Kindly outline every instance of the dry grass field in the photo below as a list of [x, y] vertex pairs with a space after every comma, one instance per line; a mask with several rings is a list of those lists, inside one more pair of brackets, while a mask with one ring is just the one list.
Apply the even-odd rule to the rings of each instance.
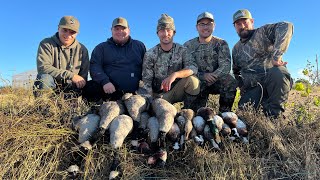
[[[147, 165], [147, 156], [134, 152], [127, 141], [121, 151], [122, 158], [121, 165], [123, 169], [122, 179], [318, 179], [320, 175], [320, 107], [315, 104], [314, 99], [320, 97], [320, 89], [314, 88], [312, 92], [308, 97], [302, 97], [300, 92], [294, 90], [290, 92], [289, 102], [286, 104], [287, 110], [285, 119], [271, 120], [264, 117], [262, 113], [256, 113], [251, 110], [235, 112], [249, 125], [249, 144], [236, 143], [224, 140], [224, 150], [220, 152], [211, 151], [207, 146], [200, 147], [189, 141], [186, 151], [176, 151], [168, 150], [168, 159], [165, 168], [152, 168]], [[88, 104], [76, 100], [65, 100], [59, 95], [49, 98], [45, 96], [35, 99], [30, 91], [21, 89], [1, 88], [0, 94], [0, 179], [69, 179], [66, 170], [69, 165], [71, 152], [75, 150], [76, 144], [76, 133], [71, 128], [72, 117], [84, 115], [90, 108]], [[83, 164], [80, 179], [108, 179], [113, 151], [106, 140], [102, 140], [89, 152]], [[217, 96], [210, 96], [210, 105], [213, 109], [217, 109]]]

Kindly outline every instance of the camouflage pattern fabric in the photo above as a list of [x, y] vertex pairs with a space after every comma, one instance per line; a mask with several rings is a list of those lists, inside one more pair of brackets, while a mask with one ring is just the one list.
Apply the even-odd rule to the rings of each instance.
[[[197, 107], [195, 109], [206, 106], [209, 94], [220, 94], [220, 109], [231, 109], [235, 96], [237, 84], [235, 78], [230, 74], [231, 66], [231, 57], [229, 47], [226, 41], [217, 37], [213, 36], [211, 40], [208, 44], [200, 43], [198, 37], [190, 40], [183, 44], [187, 47], [195, 61], [198, 67], [198, 77], [201, 82], [201, 89], [200, 93], [198, 97], [194, 103]], [[213, 73], [217, 80], [214, 84], [208, 84], [204, 79], [204, 73]], [[224, 106], [231, 106], [229, 107], [222, 107]]]
[[195, 61], [198, 67], [198, 78], [203, 81], [204, 79], [203, 77], [204, 73], [209, 73], [213, 72], [213, 73], [217, 78], [218, 79], [225, 75], [230, 73], [231, 67], [231, 60], [230, 51], [228, 45], [226, 41], [214, 36], [213, 36], [210, 42], [211, 43], [206, 44], [202, 43], [199, 42], [198, 37], [190, 40], [183, 44], [186, 48], [187, 47]]
[[207, 84], [203, 81], [201, 81], [201, 90], [197, 98], [193, 103], [195, 107], [194, 108], [194, 109], [198, 109], [201, 107], [207, 106], [207, 103], [209, 94], [220, 94], [219, 102], [220, 108], [219, 106], [219, 111], [222, 112], [231, 111], [232, 106], [236, 95], [236, 90], [237, 84], [235, 79], [231, 74], [227, 74], [216, 81], [214, 84], [210, 85]]
[[166, 14], [161, 14], [161, 16], [159, 20], [158, 21], [157, 28], [157, 32], [162, 29], [170, 29], [174, 31], [176, 30], [175, 27], [174, 23], [174, 19], [170, 16]]
[[[169, 52], [163, 51], [159, 44], [152, 48], [147, 51], [144, 57], [143, 64], [142, 80], [144, 84], [142, 88], [146, 90], [149, 94], [156, 93], [160, 93], [160, 89], [162, 81], [174, 72], [184, 69], [191, 69], [195, 75], [197, 73], [198, 69], [191, 56], [187, 51], [187, 49], [180, 44], [174, 43], [172, 48]], [[179, 80], [177, 78], [173, 85]]]
[[286, 22], [280, 22], [273, 24], [268, 24], [252, 31], [252, 36], [243, 42], [237, 42], [232, 51], [233, 65], [233, 71], [235, 76], [238, 81], [238, 85], [241, 89], [241, 93], [242, 95], [254, 87], [259, 83], [263, 86], [264, 91], [264, 96], [262, 102], [265, 114], [277, 118], [284, 109], [283, 105], [287, 99], [291, 84], [291, 77], [285, 66], [274, 67], [271, 61], [281, 59], [283, 54], [285, 53], [288, 48], [293, 32], [293, 24]]
[[263, 80], [265, 79], [268, 69], [273, 68], [272, 60], [276, 60], [282, 56], [288, 48], [293, 32], [293, 24], [285, 22], [279, 22], [281, 23], [270, 24], [266, 25], [254, 30], [253, 34], [249, 40], [245, 42], [237, 42], [232, 51], [233, 67], [233, 71], [236, 78], [239, 82], [239, 86], [243, 89], [251, 88], [256, 86], [257, 82], [263, 84]]

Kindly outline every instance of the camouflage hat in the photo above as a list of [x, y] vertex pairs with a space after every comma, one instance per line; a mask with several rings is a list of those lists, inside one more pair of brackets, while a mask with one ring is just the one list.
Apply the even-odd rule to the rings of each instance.
[[71, 16], [65, 16], [61, 18], [58, 26], [60, 28], [64, 28], [72, 30], [78, 33], [79, 31], [80, 24], [78, 20], [75, 17]]
[[119, 26], [117, 25], [122, 26], [124, 27], [127, 28], [129, 27], [128, 23], [126, 19], [122, 17], [117, 17], [119, 18], [114, 19], [112, 25], [112, 27]]
[[162, 29], [170, 29], [174, 31], [175, 31], [174, 19], [168, 15], [166, 14], [161, 14], [161, 16], [159, 20], [158, 21], [157, 28], [157, 32]]
[[214, 21], [214, 18], [212, 14], [208, 12], [204, 12], [200, 14], [197, 18], [197, 23], [202, 19], [206, 18], [211, 20]]
[[251, 13], [246, 9], [240, 9], [242, 10], [238, 10], [235, 14], [234, 12], [233, 19], [233, 23], [236, 23], [234, 22], [240, 19], [246, 18], [247, 19], [252, 19]]

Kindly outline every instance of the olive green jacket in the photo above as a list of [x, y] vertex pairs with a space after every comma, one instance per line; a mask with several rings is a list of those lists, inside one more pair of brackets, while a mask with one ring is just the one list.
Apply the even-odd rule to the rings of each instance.
[[63, 46], [60, 41], [58, 37], [58, 33], [49, 38], [46, 38], [40, 42], [37, 55], [37, 68], [38, 74], [48, 74], [52, 76], [59, 82], [63, 82], [63, 83], [67, 82], [72, 79], [75, 74], [82, 76], [86, 80], [87, 80], [89, 68], [89, 59], [88, 52], [87, 48], [76, 40], [74, 42], [71, 46], [67, 47]]

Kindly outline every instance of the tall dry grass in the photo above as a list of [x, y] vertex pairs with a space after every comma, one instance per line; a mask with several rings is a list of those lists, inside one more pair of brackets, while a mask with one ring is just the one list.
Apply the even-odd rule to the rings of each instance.
[[[207, 146], [201, 147], [189, 142], [185, 151], [168, 151], [168, 160], [165, 168], [152, 168], [146, 165], [147, 156], [136, 153], [131, 149], [127, 142], [121, 150], [123, 172], [122, 179], [317, 179], [320, 175], [320, 111], [316, 107], [308, 108], [304, 113], [312, 114], [312, 119], [307, 116], [301, 116], [301, 112], [293, 107], [285, 119], [272, 120], [268, 119], [261, 113], [256, 113], [248, 107], [248, 111], [237, 112], [250, 126], [249, 132], [250, 144], [244, 144], [231, 142], [224, 140], [224, 150], [220, 152], [211, 151]], [[76, 150], [76, 133], [71, 128], [72, 118], [86, 113], [91, 107], [76, 99], [65, 100], [59, 95], [53, 96], [49, 94], [40, 98], [34, 99], [31, 92], [21, 89], [1, 88], [0, 94], [0, 179], [68, 179], [68, 175], [65, 170], [69, 166], [71, 153]], [[109, 171], [112, 160], [113, 149], [108, 145], [108, 139], [100, 141], [86, 157], [83, 165], [80, 179], [108, 179]], [[217, 96], [211, 96], [210, 106], [217, 110]], [[302, 118], [297, 124], [296, 120], [298, 116]], [[305, 106], [312, 106], [312, 104], [305, 104]], [[296, 103], [295, 105], [301, 107]]]

